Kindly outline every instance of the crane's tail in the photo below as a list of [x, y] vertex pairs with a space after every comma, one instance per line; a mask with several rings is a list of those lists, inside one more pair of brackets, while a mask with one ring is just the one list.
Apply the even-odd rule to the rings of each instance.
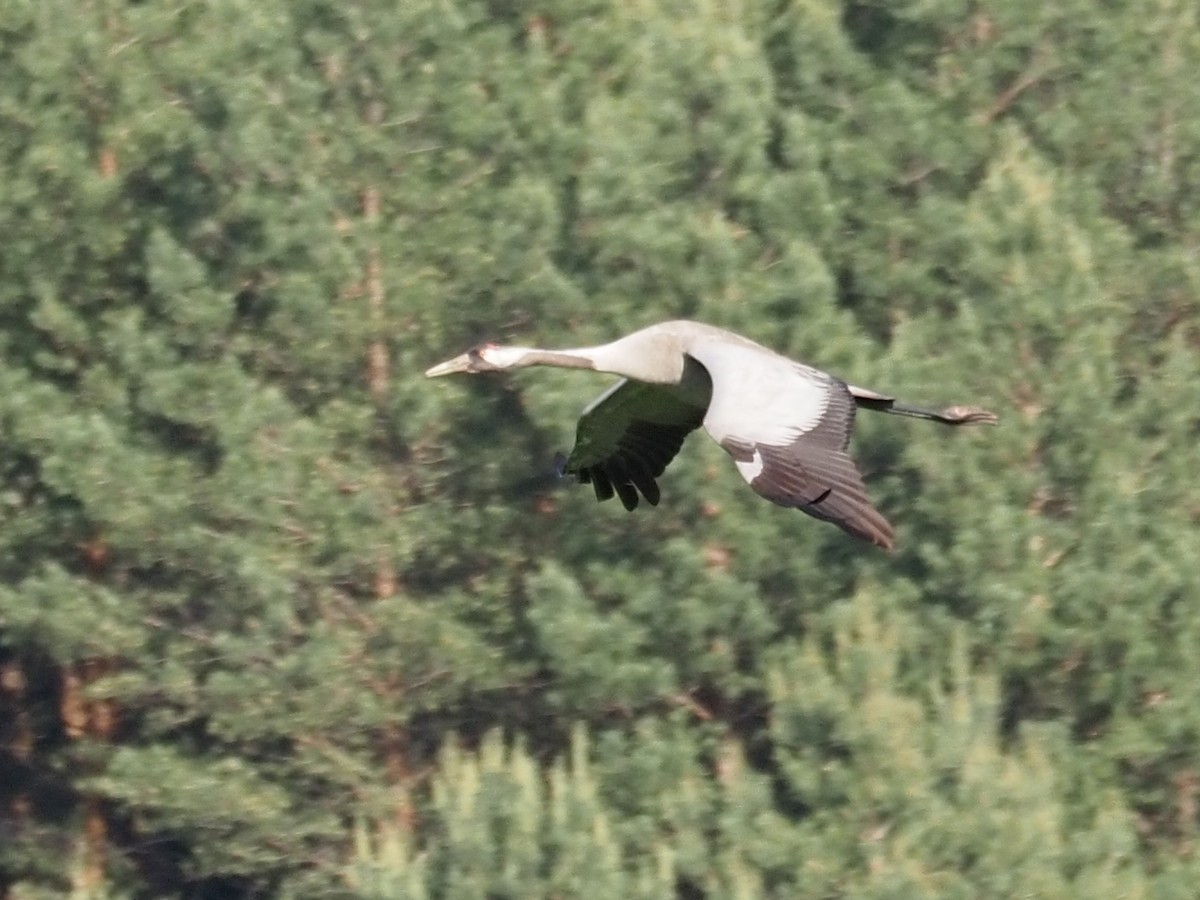
[[883, 412], [935, 421], [950, 425], [984, 424], [993, 425], [998, 423], [998, 417], [993, 413], [980, 407], [956, 405], [934, 409], [909, 404], [886, 395], [852, 385], [847, 385], [859, 407]]

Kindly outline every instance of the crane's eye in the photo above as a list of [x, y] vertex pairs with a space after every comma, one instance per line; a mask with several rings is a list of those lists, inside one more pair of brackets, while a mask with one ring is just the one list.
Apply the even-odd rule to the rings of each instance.
[[490, 353], [498, 348], [498, 345], [492, 342], [484, 342], [468, 350], [467, 355], [472, 367], [471, 371], [477, 372], [484, 371], [489, 371], [496, 368], [495, 364], [489, 358]]
[[489, 352], [498, 349], [499, 345], [494, 342], [486, 342], [476, 346], [468, 351], [468, 355], [472, 361], [488, 363], [487, 359]]

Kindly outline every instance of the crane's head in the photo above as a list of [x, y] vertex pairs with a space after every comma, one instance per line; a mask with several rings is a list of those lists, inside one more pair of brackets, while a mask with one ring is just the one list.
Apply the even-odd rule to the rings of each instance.
[[429, 368], [425, 373], [426, 377], [435, 377], [456, 373], [474, 374], [484, 372], [502, 371], [519, 366], [529, 352], [529, 348], [511, 347], [502, 347], [492, 341], [477, 346], [457, 357]]

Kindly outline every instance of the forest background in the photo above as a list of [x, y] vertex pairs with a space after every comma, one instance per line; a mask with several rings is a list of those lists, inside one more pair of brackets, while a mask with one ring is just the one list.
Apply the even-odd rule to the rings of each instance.
[[[0, 26], [0, 896], [560, 898], [1195, 897], [1200, 878], [1200, 13], [1194, 1], [890, 0], [627, 0], [82, 2], [1, 0]], [[663, 479], [663, 505], [631, 514], [552, 477], [553, 453], [570, 446], [577, 412], [607, 381], [572, 371], [427, 383], [422, 370], [485, 337], [546, 346], [598, 343], [675, 316], [731, 327], [803, 361], [916, 401], [978, 403], [1001, 413], [999, 428], [959, 431], [863, 415], [854, 447], [874, 498], [899, 529], [893, 555], [753, 496], [716, 445], [694, 437]]]

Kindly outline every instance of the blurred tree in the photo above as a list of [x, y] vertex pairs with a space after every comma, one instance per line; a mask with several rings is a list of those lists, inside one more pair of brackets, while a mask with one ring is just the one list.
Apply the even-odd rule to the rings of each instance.
[[[1200, 805], [1197, 521], [1198, 215], [1195, 5], [873, 2], [361, 2], [221, 0], [204, 5], [8, 3], [0, 20], [0, 177], [0, 505], [0, 895], [738, 896], [1192, 896]], [[712, 442], [695, 437], [665, 477], [662, 507], [630, 515], [556, 484], [551, 460], [604, 380], [551, 371], [428, 386], [419, 372], [483, 336], [544, 345], [596, 343], [677, 315], [723, 324], [849, 378], [923, 400], [977, 399], [1003, 409], [1002, 428], [962, 435], [864, 415], [855, 444], [874, 496], [897, 524], [902, 549], [887, 558], [753, 497]]]

